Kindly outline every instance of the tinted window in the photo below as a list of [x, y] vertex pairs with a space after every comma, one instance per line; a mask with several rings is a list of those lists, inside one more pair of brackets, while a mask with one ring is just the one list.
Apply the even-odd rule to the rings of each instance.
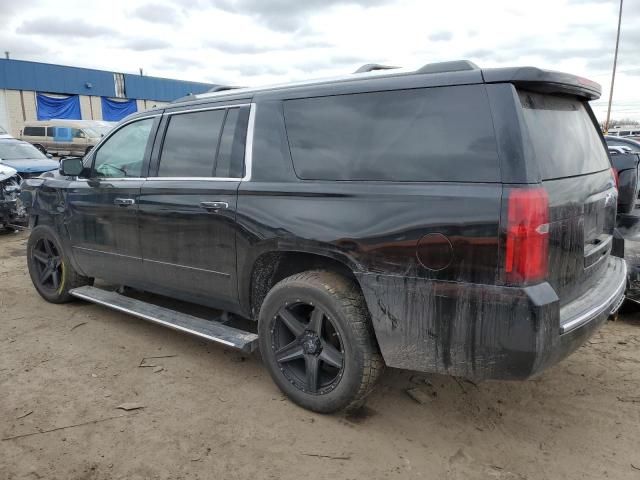
[[493, 128], [484, 86], [474, 85], [358, 94], [285, 101], [284, 105], [286, 126], [296, 174], [305, 179], [496, 182], [500, 177]]
[[159, 167], [158, 176], [181, 177], [213, 177], [214, 163], [221, 131], [226, 111], [223, 109], [206, 111], [171, 115], [169, 121], [164, 140]]
[[607, 152], [602, 144], [597, 127], [592, 120], [582, 102], [575, 98], [520, 91], [519, 94], [526, 128], [533, 145], [534, 152], [543, 180], [592, 173], [610, 168]]
[[25, 127], [23, 133], [23, 135], [28, 136], [45, 136], [45, 127]]
[[232, 169], [232, 153], [234, 145], [234, 140], [237, 129], [236, 129], [239, 119], [239, 109], [230, 109], [226, 117], [219, 148], [218, 157], [216, 162], [215, 175], [217, 177], [229, 177], [240, 176], [237, 171], [231, 171], [236, 169]]
[[105, 141], [97, 151], [95, 155], [94, 169], [98, 177], [141, 177], [146, 149], [154, 119], [149, 118], [126, 125], [117, 131]]
[[47, 137], [54, 137], [56, 136], [55, 129], [57, 127], [47, 127], [46, 132]]

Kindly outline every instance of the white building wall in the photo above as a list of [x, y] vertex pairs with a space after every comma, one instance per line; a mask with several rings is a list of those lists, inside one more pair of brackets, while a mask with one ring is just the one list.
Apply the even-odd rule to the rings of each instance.
[[81, 118], [90, 120], [94, 119], [92, 114], [91, 109], [90, 97], [85, 95], [80, 95], [79, 98], [80, 108], [81, 114]]
[[97, 96], [91, 96], [90, 98], [91, 106], [93, 114], [93, 119], [96, 120], [103, 120], [102, 111], [101, 97]]
[[5, 91], [4, 89], [0, 89], [0, 127], [8, 131], [10, 130], [9, 120], [8, 113], [8, 109]]

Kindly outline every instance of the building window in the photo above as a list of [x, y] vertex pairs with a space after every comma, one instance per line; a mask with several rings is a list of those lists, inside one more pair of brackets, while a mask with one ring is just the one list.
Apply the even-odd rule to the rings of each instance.
[[114, 73], [115, 95], [116, 98], [126, 98], [126, 96], [124, 74], [120, 73]]

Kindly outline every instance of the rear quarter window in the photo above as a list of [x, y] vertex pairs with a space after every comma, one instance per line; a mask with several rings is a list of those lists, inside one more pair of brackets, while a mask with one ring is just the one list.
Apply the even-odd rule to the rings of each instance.
[[485, 90], [483, 85], [471, 85], [353, 94], [290, 100], [284, 102], [285, 121], [295, 172], [301, 179], [334, 180], [429, 181], [500, 182], [500, 173], [492, 122]]
[[598, 132], [598, 128], [593, 121], [585, 104], [575, 97], [551, 95], [524, 91], [518, 91], [526, 130], [532, 145], [534, 154], [543, 180], [547, 180], [593, 173], [610, 168], [607, 152]]

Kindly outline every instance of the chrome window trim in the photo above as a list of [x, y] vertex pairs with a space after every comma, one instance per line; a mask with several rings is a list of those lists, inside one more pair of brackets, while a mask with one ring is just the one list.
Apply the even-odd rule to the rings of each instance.
[[249, 115], [245, 145], [245, 160], [244, 164], [245, 172], [244, 177], [240, 180], [244, 182], [251, 181], [253, 157], [253, 143], [255, 127], [255, 119], [257, 106], [255, 103], [251, 103]]
[[249, 103], [243, 103], [241, 104], [234, 104], [228, 105], [230, 104], [223, 105], [206, 107], [186, 109], [182, 110], [170, 111], [165, 111], [164, 115], [169, 116], [197, 112], [206, 111], [237, 108], [253, 105]]
[[243, 178], [237, 177], [147, 177], [142, 180], [149, 181], [234, 181], [238, 182], [243, 181]]
[[189, 110], [185, 110], [177, 112], [168, 112], [164, 115], [168, 115], [198, 111], [225, 109], [230, 109], [236, 107], [248, 106], [250, 107], [245, 144], [244, 169], [245, 173], [243, 177], [162, 177], [158, 176], [152, 177], [148, 177], [144, 180], [151, 181], [200, 181], [223, 182], [235, 181], [240, 182], [250, 181], [251, 179], [253, 156], [253, 141], [255, 126], [255, 121], [256, 103], [245, 104], [229, 105], [198, 109]]

